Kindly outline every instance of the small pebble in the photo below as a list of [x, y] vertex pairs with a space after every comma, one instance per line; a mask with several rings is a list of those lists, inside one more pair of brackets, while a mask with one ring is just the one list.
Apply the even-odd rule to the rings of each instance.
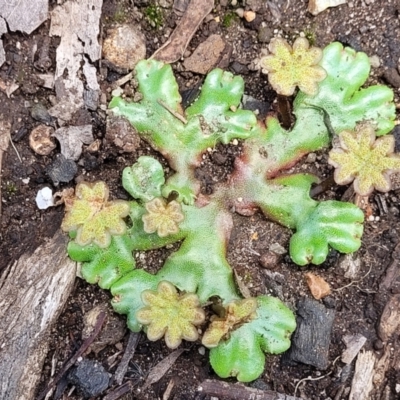
[[52, 190], [48, 187], [44, 187], [38, 191], [36, 198], [36, 203], [38, 208], [42, 210], [46, 209], [54, 205], [53, 199], [53, 195]]
[[53, 128], [42, 124], [33, 129], [29, 136], [29, 144], [31, 148], [36, 154], [43, 155], [47, 155], [51, 153], [56, 147], [55, 141], [52, 137], [54, 130]]
[[203, 356], [205, 355], [205, 347], [202, 346], [201, 345], [198, 349], [199, 354]]
[[67, 380], [78, 388], [79, 392], [85, 397], [97, 397], [108, 388], [109, 382], [109, 375], [102, 365], [95, 361], [87, 359], [83, 359], [77, 366], [72, 369], [68, 375]]
[[243, 15], [244, 19], [248, 22], [253, 22], [256, 17], [256, 13], [252, 11], [245, 11]]
[[373, 343], [373, 346], [375, 350], [379, 350], [383, 349], [384, 345], [382, 341], [380, 339], [376, 339]]
[[378, 68], [380, 65], [380, 58], [376, 55], [374, 55], [370, 57], [369, 58], [370, 63], [373, 68]]
[[260, 260], [259, 258], [260, 265], [264, 268], [271, 270], [277, 269], [281, 256], [269, 250], [261, 255]]

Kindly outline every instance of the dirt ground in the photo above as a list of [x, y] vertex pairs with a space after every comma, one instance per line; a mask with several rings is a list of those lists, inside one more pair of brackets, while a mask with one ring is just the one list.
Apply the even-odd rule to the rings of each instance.
[[[367, 338], [364, 349], [383, 354], [384, 346], [377, 333], [377, 326], [384, 307], [390, 296], [400, 293], [400, 280], [395, 281], [389, 290], [382, 290], [380, 285], [388, 267], [398, 256], [395, 249], [400, 241], [400, 188], [383, 195], [379, 194], [369, 197], [373, 217], [366, 221], [362, 247], [356, 256], [362, 261], [356, 279], [345, 278], [340, 255], [333, 252], [323, 266], [297, 267], [285, 256], [274, 271], [260, 266], [260, 257], [269, 243], [278, 243], [287, 249], [290, 232], [257, 214], [250, 218], [235, 216], [235, 225], [229, 246], [228, 260], [253, 295], [268, 293], [279, 297], [295, 311], [298, 299], [310, 295], [303, 274], [308, 271], [319, 273], [331, 286], [334, 292], [323, 302], [336, 311], [329, 352], [329, 367], [324, 371], [302, 364], [290, 366], [282, 362], [280, 356], [269, 356], [262, 376], [250, 386], [265, 390], [269, 389], [293, 396], [297, 382], [306, 377], [319, 378], [303, 382], [296, 393], [306, 399], [347, 399], [354, 369], [343, 375], [343, 364], [334, 361], [344, 351], [343, 335], [360, 333]], [[233, 48], [228, 57], [227, 69], [242, 76], [245, 81], [245, 92], [263, 103], [266, 109], [273, 108], [274, 93], [267, 83], [266, 77], [255, 68], [255, 62], [272, 37], [280, 34], [291, 40], [303, 33], [315, 39], [316, 45], [323, 47], [333, 41], [339, 41], [375, 58], [369, 83], [388, 84], [395, 92], [395, 103], [399, 105], [399, 80], [392, 70], [399, 68], [400, 48], [400, 1], [355, 0], [313, 16], [307, 12], [308, 0], [272, 0], [274, 12], [261, 0], [236, 1], [218, 0], [211, 14], [199, 27], [182, 59], [172, 65], [182, 91], [195, 86], [202, 79], [201, 75], [186, 71], [182, 61], [212, 34], [220, 35]], [[1, 174], [1, 193], [0, 272], [10, 263], [26, 252], [31, 252], [59, 229], [64, 211], [63, 206], [39, 210], [35, 203], [36, 192], [45, 185], [58, 189], [74, 186], [74, 181], [55, 188], [46, 170], [60, 151], [59, 146], [47, 156], [36, 155], [29, 146], [29, 132], [40, 123], [32, 117], [32, 107], [39, 103], [49, 109], [54, 91], [42, 87], [31, 78], [38, 72], [37, 55], [32, 52], [34, 42], [41, 48], [49, 32], [49, 21], [29, 36], [17, 33], [5, 34], [3, 38], [7, 61], [0, 69], [0, 79], [17, 82], [20, 88], [9, 98], [0, 90], [0, 117], [11, 124], [12, 139], [16, 149], [10, 146], [4, 156]], [[188, 350], [182, 354], [159, 382], [143, 390], [143, 384], [150, 369], [170, 352], [162, 341], [151, 343], [142, 335], [123, 382], [131, 382], [132, 391], [120, 398], [141, 400], [162, 398], [168, 384], [172, 378], [175, 383], [170, 400], [211, 399], [196, 389], [203, 380], [217, 378], [210, 367], [207, 354], [199, 343], [183, 345]], [[110, 300], [111, 294], [78, 278], [67, 306], [53, 330], [49, 353], [44, 367], [39, 391], [45, 388], [50, 379], [52, 367], [57, 371], [66, 359], [73, 355], [82, 343], [83, 316], [96, 305]], [[147, 56], [151, 55], [167, 38], [179, 21], [171, 1], [141, 0], [104, 0], [102, 15], [103, 36], [109, 27], [121, 23], [139, 24], [146, 37]], [[87, 180], [104, 180], [112, 187], [112, 198], [128, 198], [119, 183], [122, 169], [131, 164], [142, 154], [149, 154], [148, 145], [143, 141], [135, 154], [119, 154], [117, 149], [101, 146], [97, 154], [84, 151], [79, 162], [75, 182], [84, 175]], [[212, 190], [212, 183], [225, 180], [231, 170], [235, 155], [240, 153], [240, 144], [220, 147], [206, 157], [198, 173], [204, 191]], [[87, 356], [99, 361], [112, 376], [127, 344], [129, 333], [123, 330], [119, 341]], [[399, 399], [400, 371], [392, 368], [386, 374], [384, 387], [374, 394], [374, 399]], [[99, 109], [95, 111], [83, 110], [76, 118], [83, 118], [93, 125], [95, 137], [103, 144], [105, 133], [106, 113]], [[97, 64], [101, 90], [110, 98], [112, 83], [123, 75]], [[134, 254], [139, 267], [161, 265], [167, 254], [159, 250]], [[317, 154], [316, 162], [306, 162], [306, 168], [322, 178], [332, 174], [325, 151]], [[51, 73], [55, 68], [55, 52], [59, 39], [51, 37], [48, 55], [51, 63], [46, 70]], [[256, 12], [256, 19], [248, 23], [234, 12], [239, 7]], [[52, 398], [77, 399], [83, 398], [68, 384], [63, 395]], [[342, 198], [344, 188], [334, 188], [321, 195], [327, 198]], [[163, 16], [159, 26], [152, 26], [149, 10], [155, 10]], [[395, 348], [400, 345], [398, 334], [390, 345]], [[259, 239], [251, 239], [256, 231]], [[115, 383], [108, 392], [118, 388]], [[125, 316], [116, 316], [123, 322]]]

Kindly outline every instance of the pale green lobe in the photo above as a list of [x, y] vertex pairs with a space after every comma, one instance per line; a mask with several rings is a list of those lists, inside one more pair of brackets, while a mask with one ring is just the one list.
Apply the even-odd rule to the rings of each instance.
[[144, 202], [148, 202], [154, 198], [161, 196], [161, 188], [165, 181], [163, 168], [161, 164], [152, 157], [146, 156], [141, 156], [133, 166], [123, 169], [122, 182], [124, 188], [133, 198], [138, 199]]
[[229, 340], [224, 341], [217, 347], [210, 350], [210, 361], [213, 368], [218, 375], [223, 378], [235, 377], [242, 382], [249, 382], [260, 376], [264, 368], [265, 358], [264, 353], [277, 354], [284, 352], [290, 347], [290, 336], [297, 326], [293, 312], [288, 308], [277, 298], [266, 296], [257, 297], [258, 305], [255, 318], [249, 322], [243, 324], [242, 326], [231, 333]]

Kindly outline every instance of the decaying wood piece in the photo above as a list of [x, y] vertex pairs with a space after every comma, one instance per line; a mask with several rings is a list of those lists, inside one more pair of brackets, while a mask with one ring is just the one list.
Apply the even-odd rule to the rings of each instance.
[[346, 364], [350, 364], [357, 355], [365, 343], [367, 339], [362, 335], [361, 334], [357, 334], [355, 335], [345, 335], [343, 339], [346, 345], [346, 349], [342, 354], [341, 358], [342, 362]]
[[21, 31], [30, 34], [46, 20], [48, 16], [48, 0], [0, 0], [0, 16], [6, 20], [9, 27], [10, 31]]
[[1, 36], [5, 33], [7, 32], [7, 28], [6, 23], [4, 19], [0, 17], [0, 67], [5, 61], [5, 53], [2, 40], [1, 41]]
[[178, 25], [164, 45], [155, 52], [152, 57], [166, 63], [172, 63], [180, 59], [184, 53], [188, 44], [204, 18], [210, 13], [214, 5], [214, 0], [191, 0], [181, 20]]
[[371, 399], [370, 394], [373, 388], [373, 383], [374, 367], [376, 358], [372, 351], [367, 351], [365, 352], [360, 352], [357, 358], [354, 376], [352, 382], [351, 390], [349, 400], [362, 400]]
[[[99, 92], [99, 87], [95, 75], [95, 69], [89, 62], [85, 54], [94, 62], [100, 58], [101, 48], [98, 39], [100, 28], [99, 24], [103, 0], [82, 0], [78, 2], [70, 0], [55, 8], [51, 14], [50, 36], [61, 36], [61, 41], [56, 54], [56, 61], [55, 86], [58, 103], [50, 109], [49, 113], [65, 122], [70, 120], [73, 114], [84, 105], [84, 94], [90, 92], [92, 97], [94, 92]], [[84, 84], [79, 77], [81, 72], [85, 75], [88, 87], [85, 92]]]
[[2, 400], [27, 400], [34, 399], [34, 392], [40, 377], [44, 360], [48, 350], [50, 330], [52, 325], [58, 317], [72, 289], [76, 273], [76, 263], [69, 259], [66, 252], [67, 236], [59, 231], [50, 241], [40, 247], [31, 255], [24, 255], [5, 270], [0, 280], [0, 391]]
[[230, 384], [226, 382], [214, 380], [204, 380], [198, 388], [198, 391], [211, 396], [215, 396], [221, 399], [228, 400], [241, 400], [245, 399], [254, 400], [302, 400], [302, 398], [283, 394], [272, 391], [264, 391], [244, 386], [241, 384]]
[[400, 294], [396, 294], [391, 296], [387, 302], [382, 313], [378, 329], [378, 334], [382, 341], [385, 342], [389, 340], [393, 335], [396, 331], [398, 334], [400, 327]]
[[[11, 126], [10, 123], [1, 118], [0, 119], [0, 169], [1, 171], [3, 154], [7, 150], [9, 143]], [[1, 209], [2, 205], [1, 198], [1, 172], [0, 175], [0, 217], [1, 215]]]

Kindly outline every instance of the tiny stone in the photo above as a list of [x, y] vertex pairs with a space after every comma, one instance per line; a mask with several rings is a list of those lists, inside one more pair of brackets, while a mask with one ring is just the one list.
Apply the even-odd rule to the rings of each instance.
[[395, 88], [400, 88], [400, 76], [396, 69], [394, 68], [389, 68], [384, 74], [383, 76], [385, 80]]
[[260, 265], [264, 268], [272, 270], [277, 268], [279, 262], [281, 258], [281, 256], [269, 250], [261, 255], [260, 260], [259, 258]]
[[68, 375], [67, 380], [72, 384], [76, 386], [83, 396], [88, 397], [97, 397], [108, 388], [109, 382], [109, 375], [102, 365], [95, 361], [87, 359], [83, 359], [76, 367], [74, 367]]
[[278, 243], [274, 243], [270, 245], [269, 250], [279, 255], [283, 255], [287, 253], [287, 251], [283, 246]]
[[244, 19], [248, 22], [253, 22], [256, 17], [256, 13], [252, 11], [245, 11], [243, 15]]
[[380, 58], [376, 55], [374, 55], [370, 57], [369, 58], [370, 63], [373, 68], [378, 68], [380, 65]]
[[202, 346], [201, 345], [198, 349], [199, 354], [204, 356], [205, 354], [205, 348]]
[[44, 125], [40, 125], [33, 129], [29, 136], [29, 144], [34, 152], [40, 155], [47, 155], [51, 153], [56, 147], [56, 145], [53, 138], [51, 137], [54, 131], [54, 128]]
[[258, 41], [261, 43], [269, 43], [271, 39], [273, 36], [273, 31], [267, 26], [261, 26], [258, 31]]
[[368, 218], [368, 221], [373, 222], [375, 219], [376, 218], [372, 215], [371, 214]]
[[134, 68], [138, 61], [145, 58], [146, 52], [146, 47], [145, 38], [142, 32], [141, 32], [133, 25], [122, 25], [108, 31], [108, 33], [103, 43], [103, 55], [106, 60], [110, 62], [110, 67], [114, 69], [118, 72], [123, 73]]
[[212, 158], [214, 162], [218, 165], [223, 165], [227, 160], [227, 156], [222, 154], [218, 152], [216, 152], [212, 154]]
[[53, 162], [47, 169], [47, 173], [55, 186], [57, 186], [61, 182], [65, 182], [65, 183], [69, 182], [73, 179], [77, 172], [77, 165], [73, 160], [67, 159], [60, 153]]
[[41, 103], [37, 103], [32, 106], [31, 113], [31, 117], [37, 121], [47, 124], [49, 124], [53, 121], [53, 117], [51, 116], [45, 106]]
[[235, 12], [236, 12], [237, 15], [241, 18], [243, 18], [244, 14], [244, 9], [242, 8], [237, 8]]
[[312, 164], [310, 163], [315, 163], [317, 159], [317, 157], [315, 153], [309, 153], [307, 156], [306, 162]]
[[384, 346], [383, 342], [379, 339], [377, 339], [373, 342], [373, 346], [375, 350], [382, 350]]
[[47, 187], [45, 187], [38, 191], [35, 201], [36, 200], [37, 207], [42, 210], [46, 209], [54, 205], [53, 198], [53, 194], [51, 188]]

